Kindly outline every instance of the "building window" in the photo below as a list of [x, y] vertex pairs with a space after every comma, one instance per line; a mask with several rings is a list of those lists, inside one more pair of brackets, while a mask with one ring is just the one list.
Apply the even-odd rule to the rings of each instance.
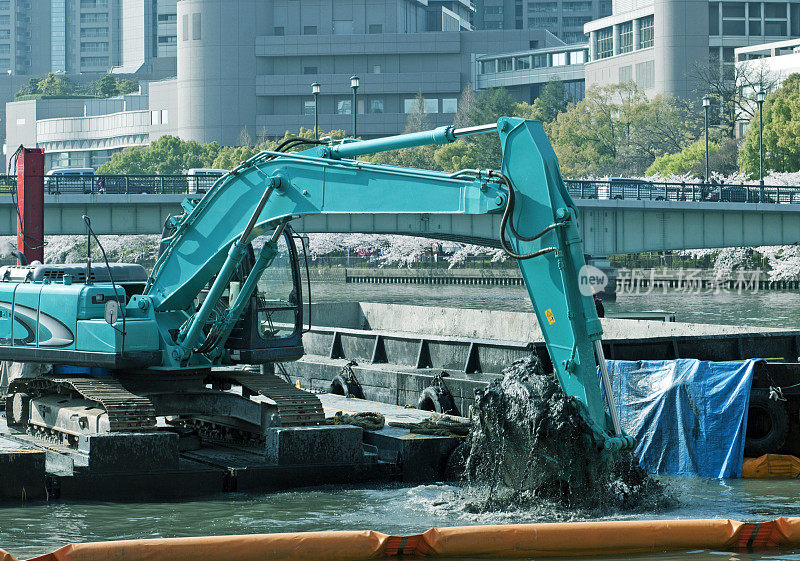
[[619, 24], [619, 54], [628, 53], [633, 51], [633, 20]]
[[158, 17], [158, 22], [163, 23], [170, 23], [177, 22], [177, 14], [159, 14]]
[[333, 20], [333, 35], [353, 35], [353, 20]]
[[571, 51], [569, 54], [569, 64], [572, 65], [582, 64], [586, 63], [587, 53], [584, 49], [579, 51]]
[[709, 2], [709, 35], [715, 36], [719, 35], [719, 2]]
[[285, 28], [282, 26], [275, 26], [273, 30], [273, 35], [276, 36], [284, 36], [285, 34]]
[[721, 2], [722, 10], [722, 35], [729, 35], [743, 36], [746, 34], [745, 29], [745, 4], [742, 2]]
[[592, 18], [588, 16], [571, 16], [567, 17], [562, 17], [562, 25], [565, 27], [578, 27], [582, 29], [585, 24], [589, 22]]
[[618, 68], [618, 78], [620, 83], [626, 83], [632, 81], [632, 66], [628, 65], [629, 66], [622, 66]]
[[317, 35], [317, 26], [304, 26], [303, 29], [303, 34], [306, 35]]
[[81, 50], [85, 52], [107, 52], [109, 46], [108, 42], [86, 42], [81, 44]]
[[764, 21], [764, 36], [778, 36], [782, 37], [787, 35], [787, 21]]
[[485, 9], [485, 14], [492, 15], [501, 15], [503, 12], [503, 7], [501, 6], [486, 6]]
[[639, 40], [638, 49], [650, 48], [654, 46], [654, 16], [649, 16], [638, 19], [639, 27]]
[[161, 123], [161, 112], [157, 110], [153, 110], [155, 111], [151, 111], [151, 125], [160, 125]]
[[82, 13], [80, 16], [80, 21], [83, 25], [83, 23], [106, 23], [108, 20], [108, 13], [104, 12], [100, 12], [98, 13]]
[[384, 104], [383, 100], [379, 99], [371, 99], [369, 106], [369, 112], [375, 114], [384, 114]]
[[410, 114], [415, 112], [417, 108], [417, 98], [406, 98], [403, 103], [404, 107], [404, 114]]
[[183, 19], [182, 23], [183, 31], [183, 39], [184, 41], [188, 41], [189, 35], [189, 23], [188, 14], [184, 14], [182, 19]]
[[315, 104], [313, 100], [305, 100], [303, 103], [303, 114], [306, 115], [314, 115], [315, 111]]
[[337, 100], [336, 105], [336, 113], [341, 115], [346, 114], [351, 114], [352, 110], [352, 100], [349, 98], [342, 98]]
[[488, 22], [484, 22], [484, 28], [487, 30], [498, 30], [503, 28], [502, 26], [502, 22], [498, 21], [486, 21]]
[[202, 35], [201, 34], [201, 13], [192, 13], [192, 40], [201, 40]]
[[553, 53], [551, 56], [551, 66], [556, 67], [562, 66], [566, 66], [568, 62], [568, 54], [565, 52], [561, 53]]
[[558, 28], [558, 17], [528, 17], [528, 28], [537, 28], [544, 29], [548, 30], [552, 32], [556, 32]]
[[109, 65], [109, 61], [108, 57], [81, 57], [81, 66], [88, 67], [106, 67]]
[[381, 65], [373, 65], [372, 68], [372, 73], [375, 74], [381, 74], [381, 69], [382, 71]]
[[638, 86], [644, 90], [652, 89], [655, 84], [655, 66], [653, 60], [636, 64], [636, 82]]
[[306, 75], [310, 75], [317, 74], [318, 72], [318, 67], [314, 66], [307, 66], [303, 68], [303, 74]]
[[161, 116], [162, 124], [168, 124], [169, 120], [168, 119], [168, 111], [167, 109], [163, 109], [162, 111], [161, 109]]
[[458, 102], [457, 98], [442, 98], [442, 113], [446, 113], [453, 114], [457, 112], [458, 106]]
[[370, 24], [368, 27], [368, 33], [371, 34], [379, 34], [383, 33], [382, 24]]
[[549, 66], [548, 61], [548, 54], [539, 54], [537, 55], [533, 55], [532, 58], [533, 64], [533, 68], [540, 68]]
[[595, 54], [597, 59], [603, 59], [613, 56], [613, 29], [610, 27], [597, 30], [595, 38]]
[[82, 38], [101, 38], [108, 37], [108, 28], [82, 28], [80, 34]]
[[490, 60], [488, 61], [481, 61], [479, 64], [481, 74], [495, 73], [497, 71], [496, 60]]
[[542, 2], [538, 3], [528, 3], [528, 13], [551, 13], [558, 10], [558, 4], [555, 2]]
[[10, 0], [0, 0], [0, 10], [5, 11], [10, 10]]
[[591, 2], [585, 1], [570, 1], [566, 2], [563, 2], [562, 7], [563, 12], [582, 12], [591, 11], [592, 6]]
[[504, 58], [502, 59], [498, 59], [498, 72], [508, 72], [514, 70], [512, 65], [513, 59], [509, 58]]
[[513, 60], [515, 60], [515, 69], [519, 70], [530, 69], [530, 59], [527, 55], [522, 57], [517, 57]]
[[424, 113], [439, 113], [438, 104], [438, 99], [434, 98], [430, 99], [426, 98], [424, 100]]
[[175, 45], [177, 42], [177, 37], [175, 36], [159, 36], [158, 39], [158, 44], [161, 45]]

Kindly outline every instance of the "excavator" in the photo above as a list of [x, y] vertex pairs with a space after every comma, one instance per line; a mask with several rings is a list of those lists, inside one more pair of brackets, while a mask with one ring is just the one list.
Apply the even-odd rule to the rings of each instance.
[[[0, 359], [22, 371], [7, 387], [6, 412], [8, 426], [65, 446], [75, 446], [81, 435], [154, 431], [159, 416], [197, 431], [206, 439], [258, 446], [267, 427], [324, 424], [320, 399], [258, 366], [297, 360], [303, 355], [304, 302], [297, 234], [290, 225], [297, 218], [326, 220], [327, 231], [380, 232], [391, 221], [393, 232], [414, 232], [410, 224], [420, 217], [466, 225], [474, 217], [495, 215], [493, 236], [509, 257], [517, 260], [548, 350], [554, 374], [596, 434], [598, 445], [610, 452], [633, 448], [634, 441], [621, 430], [601, 345], [602, 330], [592, 295], [581, 290], [581, 270], [585, 264], [576, 208], [563, 183], [554, 152], [539, 122], [502, 116], [496, 123], [466, 128], [445, 127], [377, 139], [336, 141], [296, 138], [254, 156], [217, 181], [201, 199], [185, 199], [183, 213], [167, 218], [158, 259], [149, 276], [140, 265], [88, 261], [80, 264], [17, 265], [0, 268]], [[499, 170], [464, 170], [452, 173], [389, 166], [358, 160], [359, 156], [417, 146], [449, 144], [467, 135], [499, 133], [503, 157]], [[262, 395], [278, 406], [266, 411], [251, 398]], [[85, 218], [91, 248], [91, 222]], [[443, 237], [430, 228], [429, 236]]]

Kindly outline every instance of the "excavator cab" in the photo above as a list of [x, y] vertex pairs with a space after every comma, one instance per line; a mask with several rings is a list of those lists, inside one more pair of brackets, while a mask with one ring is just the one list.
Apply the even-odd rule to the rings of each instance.
[[[302, 335], [304, 322], [303, 287], [301, 275], [301, 259], [305, 261], [306, 255], [304, 243], [302, 258], [298, 255], [296, 240], [300, 238], [288, 227], [277, 242], [277, 254], [271, 264], [260, 277], [257, 289], [252, 296], [248, 307], [238, 322], [226, 344], [232, 363], [259, 364], [297, 360], [304, 354]], [[248, 251], [246, 257], [230, 284], [228, 300], [233, 301], [253, 264], [254, 252]], [[250, 244], [258, 247], [264, 244], [265, 236], [260, 236]]]

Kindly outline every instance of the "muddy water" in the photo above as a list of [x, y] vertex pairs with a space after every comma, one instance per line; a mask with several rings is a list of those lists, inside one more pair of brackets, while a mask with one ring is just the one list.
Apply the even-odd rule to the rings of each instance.
[[[392, 534], [418, 533], [434, 526], [572, 520], [582, 519], [580, 514], [553, 507], [539, 508], [533, 506], [501, 512], [471, 513], [453, 486], [429, 485], [412, 487], [388, 486], [372, 488], [324, 488], [265, 495], [230, 494], [200, 501], [144, 504], [66, 503], [0, 507], [0, 546], [21, 558], [45, 553], [67, 543], [97, 540], [319, 530], [370, 529]], [[680, 501], [677, 505], [666, 510], [606, 514], [607, 519], [686, 518], [724, 517], [750, 521], [768, 519], [780, 516], [800, 516], [800, 481], [713, 480], [686, 478], [660, 478]], [[771, 292], [741, 297], [734, 295], [694, 295], [676, 294], [622, 295], [618, 302], [608, 304], [609, 311], [630, 311], [664, 309], [677, 312], [679, 320], [734, 324], [739, 323], [800, 328], [800, 294]], [[524, 290], [519, 287], [429, 287], [394, 285], [348, 285], [345, 292], [342, 286], [314, 285], [315, 299], [332, 301], [347, 298], [375, 301], [516, 310], [529, 308]], [[736, 554], [698, 551], [625, 558], [692, 561], [768, 559], [800, 559], [800, 551], [785, 551], [765, 555], [741, 553]]]

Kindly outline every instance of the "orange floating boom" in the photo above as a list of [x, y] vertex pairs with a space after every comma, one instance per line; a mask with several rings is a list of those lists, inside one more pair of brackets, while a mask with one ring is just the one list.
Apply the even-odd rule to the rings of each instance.
[[[404, 556], [431, 557], [561, 557], [675, 551], [701, 548], [722, 551], [749, 550], [800, 546], [800, 518], [779, 518], [773, 521], [746, 523], [725, 519], [703, 519], [530, 524], [436, 528], [411, 536], [390, 536], [372, 531], [341, 531], [136, 540], [72, 544], [29, 561], [256, 561], [271, 560], [360, 561]], [[0, 561], [15, 561], [14, 557], [0, 550]]]

